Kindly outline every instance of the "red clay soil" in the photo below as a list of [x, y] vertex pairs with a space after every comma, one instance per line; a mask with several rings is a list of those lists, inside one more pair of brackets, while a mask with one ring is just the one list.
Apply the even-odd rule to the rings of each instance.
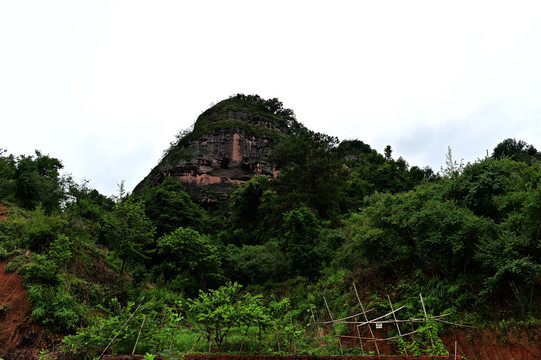
[[490, 329], [477, 329], [451, 328], [442, 336], [442, 340], [448, 350], [453, 349], [457, 341], [457, 352], [467, 357], [468, 360], [522, 360], [541, 359], [541, 326], [530, 326], [526, 327], [504, 329], [500, 328]]
[[7, 263], [3, 261], [0, 265], [0, 307], [7, 309], [7, 314], [3, 312], [0, 316], [0, 358], [9, 359], [38, 359], [40, 349], [46, 347], [50, 340], [43, 337], [43, 332], [37, 325], [29, 323], [28, 320], [31, 313], [31, 307], [28, 301], [25, 289], [22, 284], [22, 279], [18, 274], [14, 273], [6, 274], [5, 270]]
[[8, 217], [7, 213], [8, 209], [6, 206], [1, 203], [0, 204], [0, 220], [4, 219]]
[[[391, 358], [394, 360], [449, 360], [454, 359], [454, 356], [436, 356], [432, 357], [424, 356], [419, 357], [403, 356], [324, 356], [302, 355], [221, 355], [217, 354], [209, 355], [198, 355], [192, 354], [181, 357], [185, 360], [388, 360]], [[140, 360], [145, 357], [142, 355], [105, 355], [101, 360]], [[160, 356], [157, 356], [153, 359], [158, 360], [165, 359]]]

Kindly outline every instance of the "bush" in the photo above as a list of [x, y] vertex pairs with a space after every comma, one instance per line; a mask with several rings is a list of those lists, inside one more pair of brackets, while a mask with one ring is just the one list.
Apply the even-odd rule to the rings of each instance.
[[14, 261], [7, 263], [5, 270], [6, 273], [11, 273], [16, 272], [19, 266], [20, 265], [16, 262]]
[[0, 244], [0, 260], [4, 260], [8, 258], [9, 254], [7, 250], [2, 246]]

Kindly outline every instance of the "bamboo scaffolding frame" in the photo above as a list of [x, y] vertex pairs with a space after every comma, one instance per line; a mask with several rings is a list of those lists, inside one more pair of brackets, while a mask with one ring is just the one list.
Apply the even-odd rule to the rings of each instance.
[[[427, 324], [429, 320], [428, 317], [424, 303], [423, 298], [421, 293], [419, 293], [419, 295], [423, 310]], [[432, 336], [430, 336], [430, 339], [433, 350], [434, 348], [434, 344], [432, 338]], [[430, 335], [431, 333], [430, 329], [429, 327]]]
[[[353, 285], [357, 299], [361, 307], [361, 310], [364, 315], [366, 321], [368, 322], [368, 318], [366, 314], [366, 312], [363, 305], [361, 301], [356, 287], [355, 282], [353, 282]], [[378, 344], [377, 346], [377, 341], [374, 341], [374, 343], [378, 356], [380, 356], [381, 355], [379, 349]], [[368, 323], [369, 330], [371, 334], [373, 339], [376, 340], [375, 336], [372, 329], [370, 325], [370, 323]], [[359, 328], [358, 324], [357, 327]]]
[[401, 331], [399, 324], [396, 320], [396, 316], [394, 312], [393, 304], [392, 303], [389, 295], [387, 295], [388, 300], [392, 311], [393, 311], [393, 318], [395, 322], [397, 329], [398, 332], [400, 336], [402, 336]]
[[[375, 342], [383, 341], [387, 341], [400, 338], [402, 337], [406, 337], [416, 333], [420, 331], [421, 330], [416, 330], [411, 332], [402, 334], [401, 335], [387, 338], [383, 338], [379, 339], [380, 338], [361, 337], [360, 339], [365, 340], [368, 342], [370, 341]], [[358, 337], [349, 335], [330, 335], [333, 336], [338, 337], [355, 339], [359, 339]]]
[[361, 350], [364, 354], [364, 348], [361, 337], [360, 329], [357, 325], [357, 318], [355, 318], [355, 322], [357, 333], [359, 337], [359, 341], [361, 349]]
[[[378, 321], [399, 311], [404, 308], [405, 308], [405, 306], [401, 306], [401, 307], [386, 314], [371, 320], [367, 320], [366, 322], [362, 323], [361, 323], [357, 326], [363, 326], [367, 324], [374, 323], [383, 323], [383, 321]], [[390, 320], [390, 322], [393, 322], [393, 320]], [[386, 321], [388, 320], [383, 320]]]
[[[334, 325], [333, 317], [328, 305], [327, 301], [325, 297], [326, 296], [323, 296], [326, 307], [328, 311], [330, 317], [333, 322], [332, 326], [335, 331], [337, 334], [338, 336], [338, 332]], [[339, 340], [339, 345], [342, 356], [343, 355], [343, 351], [342, 346], [340, 339]]]
[[333, 320], [335, 321], [331, 321], [317, 322], [320, 324], [328, 324], [333, 322], [337, 323], [341, 323], [352, 324], [356, 322], [349, 322], [343, 321], [349, 319], [358, 317], [359, 316], [364, 315], [364, 313], [367, 313], [373, 311], [373, 309], [369, 309], [364, 312], [358, 313], [344, 318], [338, 319]]
[[[411, 318], [409, 319], [399, 319], [393, 320], [395, 319], [387, 320], [370, 320], [369, 323], [389, 324], [400, 323], [421, 323], [426, 322], [426, 319]], [[430, 319], [441, 322], [446, 322], [442, 320], [440, 320], [440, 318], [445, 316], [449, 316], [451, 314], [445, 314], [443, 315], [435, 316], [431, 316]], [[366, 322], [359, 325], [364, 325], [369, 324]], [[390, 315], [391, 313], [387, 314]]]

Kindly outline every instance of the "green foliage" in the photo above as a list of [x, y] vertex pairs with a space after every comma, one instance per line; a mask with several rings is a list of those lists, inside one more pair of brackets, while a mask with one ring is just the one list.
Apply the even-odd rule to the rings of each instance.
[[[294, 113], [291, 109], [287, 109], [283, 107], [283, 103], [276, 98], [266, 100], [257, 95], [250, 95], [238, 94], [228, 99], [224, 100], [213, 106], [201, 114], [194, 126], [194, 132], [198, 132], [205, 131], [210, 128], [213, 124], [229, 118], [231, 113], [243, 113], [247, 114], [255, 120], [260, 119], [266, 119], [276, 121], [282, 129], [282, 131], [293, 130], [301, 125], [296, 121]], [[247, 120], [242, 123], [248, 124]]]
[[133, 264], [148, 258], [148, 254], [147, 245], [152, 244], [155, 229], [151, 222], [146, 215], [144, 211], [144, 205], [141, 201], [137, 201], [132, 199], [128, 199], [116, 204], [115, 208], [105, 225], [105, 235], [111, 248], [115, 250], [122, 262], [120, 272], [123, 273], [126, 261]]
[[344, 168], [337, 149], [338, 139], [327, 135], [310, 131], [306, 129], [302, 129], [293, 136], [286, 137], [272, 152], [267, 159], [280, 171], [278, 177], [274, 180], [273, 187], [279, 195], [281, 212], [284, 212], [305, 204], [320, 216], [324, 218], [331, 218], [337, 215], [344, 200]]
[[12, 155], [5, 156], [6, 150], [0, 148], [0, 199], [13, 199], [15, 191], [15, 175], [17, 168], [17, 163], [15, 157]]
[[59, 175], [59, 172], [63, 167], [62, 163], [57, 159], [42, 154], [39, 150], [35, 150], [35, 156], [20, 156], [17, 160], [17, 168], [14, 176], [15, 180], [15, 197], [21, 206], [31, 210], [35, 208], [40, 204], [47, 213], [60, 210], [60, 204], [64, 197]]
[[261, 245], [244, 245], [240, 247], [230, 244], [225, 248], [224, 265], [224, 272], [228, 278], [236, 280], [244, 284], [260, 284], [268, 282], [276, 282], [281, 280], [286, 276], [289, 265], [281, 247], [277, 240], [270, 240]]
[[146, 193], [144, 198], [145, 206], [145, 212], [156, 228], [156, 235], [161, 236], [172, 232], [179, 227], [189, 227], [199, 231], [203, 230], [205, 214], [201, 208], [192, 201], [188, 194], [184, 191], [181, 183], [169, 176], [163, 183], [151, 189]]
[[[135, 307], [133, 302], [126, 303], [126, 306], [122, 306], [115, 297], [110, 302], [107, 317], [97, 314], [91, 318], [89, 326], [85, 327], [79, 329], [76, 334], [67, 336], [63, 339], [64, 347], [64, 351], [69, 351], [79, 358], [88, 359], [92, 359], [100, 355], [101, 353], [114, 338], [115, 340], [109, 348], [111, 352], [128, 354], [131, 353], [144, 318], [145, 318], [145, 324], [137, 347], [138, 353], [152, 351], [154, 350], [156, 337], [161, 318], [162, 318], [160, 309], [154, 309], [148, 305]], [[165, 328], [171, 328], [169, 321], [173, 316], [166, 316], [168, 323], [161, 325]], [[166, 309], [166, 315], [172, 315], [172, 309]]]
[[347, 257], [358, 252], [363, 256], [379, 263], [383, 267], [389, 267], [395, 270], [406, 269], [413, 264], [419, 264], [447, 274], [465, 271], [472, 262], [475, 246], [494, 232], [494, 226], [490, 221], [476, 216], [466, 209], [458, 207], [455, 202], [442, 199], [435, 189], [424, 187], [415, 192], [394, 194], [376, 194], [367, 199], [367, 205], [361, 213], [351, 215], [345, 234], [354, 241], [346, 243], [343, 252]]
[[276, 327], [283, 316], [288, 309], [289, 302], [286, 298], [279, 302], [273, 301], [268, 308], [263, 305], [261, 295], [254, 296], [249, 293], [241, 293], [241, 286], [237, 283], [230, 283], [215, 290], [211, 290], [206, 293], [201, 291], [198, 297], [189, 301], [189, 309], [197, 326], [205, 332], [208, 338], [209, 343], [212, 341], [219, 349], [223, 344], [233, 327], [243, 327], [247, 330], [251, 325], [261, 329]]
[[1, 245], [0, 246], [0, 260], [4, 260], [8, 258], [9, 256], [9, 254], [7, 250]]
[[[259, 234], [260, 226], [267, 214], [264, 210], [264, 193], [270, 189], [271, 184], [268, 178], [262, 175], [256, 175], [242, 186], [238, 186], [230, 195], [230, 221], [232, 229], [242, 229], [248, 232], [257, 234], [247, 239], [253, 244], [262, 242], [263, 234]], [[237, 245], [246, 244], [245, 240], [240, 243], [236, 241]]]
[[[163, 161], [183, 161], [194, 157], [181, 146], [203, 132], [235, 127], [280, 143], [269, 158], [280, 174], [274, 179], [258, 175], [235, 189], [218, 213], [205, 212], [190, 199], [179, 182], [170, 177], [135, 200], [123, 188], [119, 197], [108, 198], [89, 188], [87, 180], [77, 185], [70, 176], [60, 177], [61, 161], [37, 152], [34, 156], [8, 156], [0, 149], [0, 200], [9, 207], [8, 216], [0, 221], [0, 259], [10, 259], [6, 272], [20, 271], [32, 305], [31, 320], [58, 331], [71, 333], [65, 344], [80, 356], [96, 357], [134, 314], [109, 351], [131, 353], [141, 323], [146, 320], [137, 352], [172, 354], [176, 351], [208, 351], [210, 345], [224, 351], [275, 352], [275, 345], [292, 352], [296, 345], [298, 352], [339, 351], [335, 339], [322, 339], [337, 346], [329, 350], [315, 350], [316, 338], [307, 337], [305, 325], [313, 303], [323, 307], [320, 296], [324, 291], [332, 307], [345, 317], [356, 311], [356, 301], [347, 290], [352, 282], [363, 285], [363, 298], [378, 311], [387, 311], [387, 301], [380, 294], [393, 293], [396, 305], [415, 311], [411, 298], [421, 292], [432, 311], [452, 313], [453, 321], [474, 302], [476, 310], [462, 317], [469, 319], [483, 319], [480, 315], [529, 321], [539, 316], [541, 271], [541, 172], [535, 147], [509, 138], [496, 147], [492, 156], [467, 165], [454, 161], [450, 150], [441, 177], [428, 168], [410, 167], [403, 158], [394, 159], [390, 145], [380, 154], [358, 139], [345, 141], [308, 130], [295, 121], [293, 112], [276, 99], [265, 100], [255, 95], [238, 95], [221, 102], [201, 115], [192, 132], [181, 133]], [[440, 329], [430, 322], [413, 338], [399, 345], [407, 354], [441, 354], [435, 335]], [[237, 282], [218, 288], [226, 279], [263, 288], [265, 293], [287, 293], [297, 310], [291, 310], [290, 300], [245, 293]], [[179, 294], [198, 297], [185, 303], [177, 302]], [[202, 329], [207, 338], [198, 340], [198, 329]], [[135, 312], [134, 300], [144, 304]], [[346, 325], [338, 330], [348, 332]]]
[[7, 264], [5, 270], [6, 273], [11, 273], [15, 272], [19, 268], [19, 264], [16, 262], [12, 261]]
[[262, 110], [278, 116], [282, 119], [287, 121], [292, 122], [296, 121], [295, 116], [293, 110], [284, 108], [283, 103], [276, 98], [269, 99], [265, 100], [258, 95], [250, 95], [238, 94], [233, 97], [235, 98], [254, 105], [258, 108]]
[[532, 315], [533, 308], [531, 299], [527, 295], [530, 291], [533, 295], [533, 289], [539, 286], [541, 279], [541, 265], [539, 262], [537, 254], [539, 250], [535, 248], [527, 238], [508, 233], [504, 233], [496, 238], [480, 244], [479, 250], [476, 254], [477, 259], [490, 271], [480, 295], [485, 297], [496, 292], [500, 294], [510, 290], [517, 301], [521, 319], [525, 319]]
[[494, 203], [494, 196], [502, 194], [505, 189], [505, 180], [508, 175], [503, 162], [486, 159], [480, 162], [466, 166], [461, 176], [453, 182], [451, 189], [451, 196], [459, 201], [459, 204], [467, 207], [473, 211], [476, 215], [490, 217], [495, 217], [497, 213], [497, 209]]
[[463, 171], [465, 166], [462, 159], [459, 164], [454, 158], [453, 160], [452, 151], [452, 150], [450, 146], [448, 146], [448, 152], [446, 155], [446, 167], [441, 169], [442, 176], [449, 179], [458, 177]]
[[541, 155], [533, 145], [528, 144], [522, 140], [517, 140], [510, 138], [508, 138], [499, 143], [493, 150], [492, 157], [494, 159], [510, 158], [517, 161], [521, 161], [531, 163], [534, 158], [539, 159]]
[[212, 244], [206, 236], [202, 236], [196, 231], [192, 229], [180, 227], [170, 234], [162, 236], [157, 242], [157, 255], [161, 262], [154, 268], [154, 272], [158, 275], [166, 279], [170, 287], [178, 291], [182, 291], [189, 295], [195, 295], [199, 289], [205, 289], [219, 284], [222, 278], [221, 269], [221, 261], [217, 247]]
[[57, 237], [65, 231], [67, 223], [62, 217], [46, 215], [44, 209], [39, 206], [36, 209], [27, 214], [28, 218], [20, 218], [14, 217], [13, 220], [16, 223], [21, 221], [23, 225], [18, 242], [18, 246], [40, 252], [45, 250]]
[[0, 242], [1, 246], [9, 252], [14, 250], [19, 247], [21, 247], [21, 238], [23, 238], [24, 230], [26, 219], [23, 215], [17, 212], [12, 209], [9, 213], [8, 217], [0, 221]]
[[282, 237], [282, 249], [289, 262], [289, 268], [292, 274], [310, 277], [317, 275], [321, 262], [320, 256], [316, 252], [316, 246], [320, 229], [319, 221], [310, 209], [305, 206], [302, 206], [283, 214]]
[[349, 177], [347, 178], [345, 190], [347, 194], [347, 199], [346, 208], [356, 210], [359, 206], [363, 206], [363, 198], [376, 192], [386, 192], [395, 193], [409, 191], [421, 183], [434, 180], [434, 175], [432, 170], [428, 167], [421, 169], [415, 166], [410, 167], [404, 159], [400, 158], [395, 160], [390, 157], [386, 159], [383, 155], [379, 154], [374, 150], [367, 151], [362, 151], [356, 156], [355, 160], [349, 160]]
[[429, 318], [429, 320], [419, 327], [416, 333], [414, 334], [407, 340], [401, 337], [395, 340], [401, 354], [405, 356], [433, 356], [448, 355], [449, 353], [445, 348], [443, 343], [438, 334], [442, 329], [442, 325]]
[[67, 200], [64, 205], [64, 212], [67, 213], [76, 218], [80, 218], [85, 219], [94, 223], [99, 223], [103, 221], [105, 214], [114, 209], [114, 203], [113, 199], [100, 194], [97, 190], [93, 189], [88, 186], [88, 181], [84, 180], [82, 184], [78, 184], [73, 180], [71, 176], [66, 176], [63, 180], [64, 186], [66, 189]]
[[[68, 286], [59, 282], [59, 286], [55, 286], [44, 284], [28, 283], [27, 281], [26, 285], [30, 303], [32, 304], [32, 313], [31, 315], [32, 321], [49, 326], [54, 326], [57, 331], [64, 332], [68, 332], [73, 331], [80, 326], [85, 323], [86, 315], [86, 308], [81, 304], [77, 300], [70, 292]], [[33, 280], [39, 280], [34, 277]]]

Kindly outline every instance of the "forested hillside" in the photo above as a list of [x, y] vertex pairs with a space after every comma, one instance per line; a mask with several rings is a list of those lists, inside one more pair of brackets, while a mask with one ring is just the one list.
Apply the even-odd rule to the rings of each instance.
[[[217, 119], [205, 115], [202, 122], [182, 133], [166, 151], [162, 163], [169, 169], [187, 169], [193, 159], [200, 159], [197, 171], [217, 160], [195, 148], [194, 141], [210, 131], [241, 128], [243, 136], [258, 145], [256, 136], [263, 136], [266, 142], [245, 172], [218, 195], [207, 190], [189, 191], [173, 172], [154, 170], [133, 195], [120, 183], [118, 195], [110, 198], [63, 173], [62, 161], [37, 150], [34, 154], [16, 155], [0, 149], [0, 258], [7, 272], [21, 275], [32, 310], [25, 322], [39, 326], [48, 344], [31, 339], [17, 344], [6, 339], [0, 357], [19, 356], [23, 348], [36, 344], [48, 358], [94, 358], [105, 350], [130, 354], [143, 322], [147, 322], [137, 346], [137, 353], [205, 351], [339, 353], [336, 338], [316, 339], [310, 328], [328, 305], [337, 316], [347, 317], [359, 310], [352, 284], [359, 288], [359, 298], [380, 315], [385, 313], [390, 297], [396, 307], [403, 306], [414, 316], [423, 316], [416, 304], [421, 293], [430, 314], [450, 314], [447, 321], [470, 326], [538, 326], [541, 316], [541, 154], [531, 145], [516, 139], [502, 139], [489, 156], [467, 164], [454, 160], [450, 148], [443, 169], [410, 167], [406, 159], [393, 157], [391, 145], [380, 151], [358, 139], [342, 140], [306, 129], [277, 99], [265, 100], [257, 96], [236, 95]], [[436, 351], [426, 347], [430, 340], [405, 339], [407, 344], [396, 342], [397, 351], [412, 352], [414, 340], [419, 351]], [[236, 113], [257, 112], [249, 124], [232, 120], [226, 110]], [[0, 303], [0, 323], [9, 317], [10, 306]], [[111, 347], [105, 348], [132, 315], [133, 319]], [[343, 327], [334, 330], [346, 336], [354, 330]], [[229, 165], [211, 176], [221, 176], [233, 167]], [[440, 323], [431, 331], [446, 331]], [[276, 171], [258, 171], [267, 165]]]

